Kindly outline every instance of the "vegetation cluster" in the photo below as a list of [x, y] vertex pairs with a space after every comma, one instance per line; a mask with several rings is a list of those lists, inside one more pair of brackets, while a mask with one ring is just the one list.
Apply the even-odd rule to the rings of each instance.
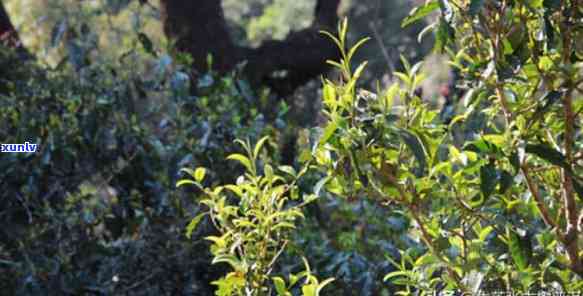
[[[167, 36], [174, 36], [171, 3], [160, 1], [167, 9], [161, 13], [149, 1], [113, 1], [77, 10], [62, 4], [69, 17], [52, 28], [44, 60], [11, 41], [0, 46], [0, 142], [8, 143], [38, 142], [36, 154], [1, 154], [0, 163], [0, 290], [16, 295], [307, 295], [432, 295], [449, 292], [520, 291], [577, 292], [583, 290], [583, 42], [583, 4], [577, 0], [428, 0], [413, 8], [397, 25], [408, 28], [422, 26], [411, 40], [433, 45], [433, 51], [445, 58], [454, 75], [446, 90], [427, 89], [427, 80], [435, 79], [422, 60], [424, 50], [395, 59], [374, 23], [369, 23], [373, 38], [355, 39], [345, 18], [335, 29], [317, 32], [337, 49], [336, 58], [325, 61], [334, 70], [322, 77], [317, 91], [308, 87], [283, 100], [276, 84], [292, 76], [249, 77], [244, 62], [224, 72], [225, 57], [208, 54], [204, 61], [196, 60], [177, 41], [154, 38], [162, 32], [146, 31], [144, 15], [162, 13]], [[314, 19], [292, 19], [284, 29], [277, 13], [311, 11], [310, 2], [255, 0], [246, 6], [239, 1], [223, 3], [237, 50], [257, 50], [302, 40], [327, 16], [317, 0]], [[97, 26], [134, 10], [133, 24], [119, 27], [123, 51], [113, 51]], [[318, 114], [307, 123], [293, 119], [310, 109]], [[375, 41], [379, 49], [376, 58], [366, 53]], [[361, 7], [349, 0], [347, 8]], [[266, 40], [269, 35], [284, 41]]]

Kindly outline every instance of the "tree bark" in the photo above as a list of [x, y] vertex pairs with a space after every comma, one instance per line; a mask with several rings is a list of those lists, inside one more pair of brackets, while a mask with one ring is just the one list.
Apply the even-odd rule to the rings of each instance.
[[333, 30], [338, 21], [337, 11], [341, 0], [318, 0], [314, 13], [315, 18], [313, 24], [309, 28], [296, 32], [291, 32], [284, 41], [267, 40], [257, 48], [245, 48], [236, 46], [229, 35], [220, 0], [201, 0], [197, 1], [183, 0], [160, 0], [165, 35], [170, 39], [174, 40], [178, 51], [190, 54], [194, 60], [194, 68], [199, 72], [206, 72], [209, 67], [207, 60], [207, 54], [211, 54], [213, 58], [212, 69], [224, 74], [232, 70], [243, 61], [247, 62], [244, 73], [253, 86], [266, 85], [283, 97], [290, 94], [298, 87], [321, 74], [327, 69], [325, 61], [329, 59], [335, 59], [339, 57], [339, 52], [333, 43], [320, 33], [319, 30]]
[[8, 94], [7, 81], [15, 82], [22, 81], [27, 77], [27, 73], [29, 68], [23, 67], [23, 63], [28, 60], [32, 60], [32, 57], [22, 44], [17, 31], [14, 28], [1, 0], [0, 1], [0, 94]]
[[10, 19], [8, 14], [5, 9], [3, 4], [0, 0], [0, 44], [15, 49], [20, 50], [24, 50], [24, 48], [19, 37], [18, 33], [15, 29]]
[[204, 72], [208, 70], [207, 59], [208, 54], [213, 55], [213, 69], [222, 72], [230, 70], [238, 59], [237, 57], [239, 50], [234, 44], [229, 36], [229, 34], [221, 5], [221, 1], [213, 0], [191, 1], [193, 0], [160, 0], [164, 31], [166, 35], [170, 40], [175, 41], [175, 49], [181, 52], [189, 53], [194, 60], [194, 66], [197, 71]]

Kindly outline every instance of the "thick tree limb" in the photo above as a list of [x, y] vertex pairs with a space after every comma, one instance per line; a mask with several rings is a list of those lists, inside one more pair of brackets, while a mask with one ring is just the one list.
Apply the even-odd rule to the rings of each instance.
[[194, 66], [196, 71], [205, 72], [208, 68], [206, 58], [208, 53], [213, 54], [213, 69], [223, 73], [233, 70], [237, 64], [247, 60], [245, 75], [254, 86], [265, 85], [270, 87], [281, 96], [289, 95], [298, 87], [321, 74], [327, 69], [325, 60], [338, 58], [339, 53], [334, 44], [324, 36], [320, 34], [318, 30], [332, 30], [338, 22], [337, 10], [341, 0], [318, 0], [314, 13], [315, 18], [311, 27], [297, 32], [291, 32], [286, 39], [281, 41], [271, 40], [266, 41], [258, 48], [254, 49], [237, 47], [230, 38], [220, 1], [214, 0], [191, 1], [187, 0], [161, 0], [161, 5], [165, 34], [176, 41], [176, 47], [179, 51], [189, 53], [194, 59]]
[[198, 70], [204, 72], [208, 69], [207, 60], [207, 55], [210, 54], [214, 56], [213, 68], [221, 72], [227, 71], [232, 69], [238, 59], [238, 50], [235, 46], [230, 38], [220, 1], [212, 0], [193, 1], [189, 0], [160, 0], [164, 31], [167, 37], [175, 42], [175, 48], [179, 51], [191, 54], [194, 60], [194, 67]]
[[24, 51], [24, 48], [19, 37], [18, 33], [15, 29], [10, 19], [8, 14], [5, 9], [3, 4], [0, 0], [0, 44], [16, 49], [20, 51]]
[[[33, 58], [32, 57], [22, 44], [17, 32], [12, 24], [3, 4], [0, 0], [0, 79], [0, 94], [7, 93], [6, 82], [11, 81], [13, 82], [20, 81], [26, 77], [29, 68], [22, 66], [22, 63]], [[7, 48], [12, 50], [6, 50]]]

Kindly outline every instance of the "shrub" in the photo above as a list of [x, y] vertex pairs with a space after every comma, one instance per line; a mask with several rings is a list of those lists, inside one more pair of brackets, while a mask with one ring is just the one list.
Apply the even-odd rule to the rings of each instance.
[[[248, 102], [260, 99], [245, 90], [246, 83], [231, 75], [220, 77], [211, 71], [194, 82], [197, 96], [190, 94], [191, 78], [187, 71], [188, 64], [166, 56], [159, 56], [149, 69], [144, 69], [142, 53], [136, 50], [124, 54], [120, 61], [69, 65], [66, 60], [56, 69], [44, 68], [35, 63], [10, 65], [14, 69], [0, 83], [0, 140], [4, 143], [22, 143], [26, 141], [40, 145], [36, 154], [3, 154], [0, 160], [0, 223], [4, 226], [0, 231], [0, 283], [2, 290], [23, 294], [39, 294], [51, 287], [58, 293], [82, 294], [91, 291], [106, 293], [131, 293], [135, 283], [145, 282], [152, 290], [163, 294], [164, 288], [186, 293], [195, 286], [203, 293], [211, 290], [206, 279], [220, 273], [220, 269], [208, 267], [210, 258], [201, 242], [185, 240], [179, 228], [189, 213], [199, 207], [181, 191], [175, 189], [180, 167], [190, 164], [200, 165], [223, 173], [208, 178], [220, 182], [231, 181], [239, 174], [222, 160], [237, 149], [232, 140], [238, 137], [258, 138], [263, 132], [277, 138], [277, 132]], [[13, 54], [7, 50], [0, 56], [2, 63], [14, 61]], [[177, 280], [177, 275], [166, 270], [179, 270], [181, 285], [169, 285]], [[145, 262], [157, 262], [155, 271], [143, 267]]]
[[[257, 165], [263, 145], [267, 142], [268, 138], [264, 137], [253, 147], [249, 142], [237, 141], [244, 149], [246, 154], [231, 154], [228, 159], [235, 160], [245, 167], [246, 173], [238, 178], [236, 184], [206, 188], [202, 185], [206, 172], [204, 168], [194, 170], [182, 169], [193, 178], [179, 181], [177, 185], [193, 184], [204, 194], [199, 202], [208, 207], [208, 211], [199, 214], [191, 220], [187, 228], [188, 237], [196, 226], [207, 214], [219, 233], [218, 236], [207, 236], [206, 239], [212, 242], [211, 250], [214, 257], [213, 263], [227, 263], [233, 271], [213, 283], [218, 286], [216, 295], [271, 295], [272, 291], [267, 284], [275, 263], [284, 250], [288, 242], [290, 230], [294, 229], [296, 220], [303, 217], [301, 209], [316, 198], [312, 195], [300, 197], [295, 181], [305, 173], [305, 169], [298, 173], [291, 166], [281, 166], [276, 169], [293, 180], [287, 180], [282, 176], [267, 162], [262, 168]], [[304, 296], [318, 296], [320, 291], [332, 278], [320, 283], [310, 272], [306, 261], [306, 270], [298, 275], [290, 275], [289, 285], [280, 277], [273, 277], [275, 288], [279, 296], [290, 295], [289, 289], [296, 284], [301, 277], [307, 277], [302, 289]]]
[[399, 260], [390, 259], [399, 270], [388, 274], [385, 279], [402, 287], [399, 293], [406, 294], [416, 291], [430, 293], [437, 290], [458, 290], [475, 293], [480, 290], [529, 290], [579, 291], [582, 287], [581, 275], [580, 200], [583, 196], [577, 150], [582, 143], [576, 122], [583, 101], [574, 99], [580, 95], [581, 53], [576, 41], [580, 28], [565, 25], [580, 20], [581, 10], [572, 3], [505, 1], [495, 2], [471, 1], [469, 5], [451, 1], [431, 1], [412, 12], [406, 24], [440, 8], [441, 17], [432, 27], [437, 29], [437, 49], [447, 49], [453, 66], [459, 68], [463, 78], [458, 84], [467, 89], [463, 101], [465, 109], [446, 125], [439, 119], [439, 110], [431, 110], [415, 92], [424, 77], [419, 64], [410, 65], [404, 60], [405, 73], [394, 73], [401, 80], [386, 90], [375, 93], [357, 89], [356, 84], [366, 65], [362, 64], [353, 71], [350, 62], [354, 53], [364, 40], [349, 49], [345, 49], [346, 21], [340, 26], [338, 37], [330, 36], [342, 51], [342, 61], [330, 63], [342, 72], [342, 80], [335, 82], [326, 79], [323, 88], [324, 113], [328, 120], [312, 153], [318, 169], [325, 173], [325, 190], [338, 196], [367, 198], [404, 212], [413, 223], [411, 231], [426, 246], [426, 252], [415, 254], [403, 249]]

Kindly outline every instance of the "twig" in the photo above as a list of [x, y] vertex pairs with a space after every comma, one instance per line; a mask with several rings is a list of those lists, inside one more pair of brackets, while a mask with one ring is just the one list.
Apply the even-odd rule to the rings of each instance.
[[533, 196], [536, 202], [536, 205], [540, 212], [544, 222], [551, 228], [557, 228], [556, 222], [552, 219], [550, 214], [544, 203], [537, 186], [530, 174], [528, 165], [525, 160], [521, 167], [521, 171], [525, 178], [527, 183], [527, 187]]
[[16, 191], [16, 194], [17, 200], [21, 202], [26, 211], [28, 219], [28, 223], [31, 224], [32, 224], [32, 215], [29, 207], [27, 203], [24, 199], [20, 191]]
[[[450, 267], [450, 262], [443, 257], [434, 246], [432, 241], [431, 236], [427, 230], [424, 223], [419, 215], [419, 209], [417, 205], [413, 203], [407, 201], [405, 189], [402, 188], [401, 184], [399, 184], [394, 176], [390, 175], [391, 176], [387, 176], [389, 180], [388, 180], [398, 191], [400, 195], [398, 202], [407, 207], [411, 213], [411, 214], [418, 225], [421, 232], [421, 239], [429, 249], [434, 256], [445, 265], [446, 271], [447, 269], [449, 275], [453, 278], [456, 283], [463, 291], [467, 290], [466, 286], [463, 284], [461, 279], [455, 270]], [[415, 197], [412, 199], [417, 200]]]
[[267, 274], [270, 274], [272, 270], [273, 266], [274, 265], [276, 261], [280, 256], [283, 252], [284, 251], [286, 246], [289, 243], [287, 242], [289, 241], [285, 240], [282, 246], [278, 251], [274, 257], [273, 257], [271, 261], [268, 265], [269, 272], [268, 270]]
[[392, 79], [395, 69], [394, 65], [392, 61], [391, 55], [384, 43], [381, 35], [378, 30], [377, 25], [378, 20], [379, 22], [379, 16], [381, 1], [379, 0], [377, 2], [375, 16], [373, 20], [369, 22], [369, 26], [373, 34], [374, 38], [377, 42], [383, 56], [387, 63], [389, 70], [388, 74], [390, 79]]
[[[579, 259], [578, 232], [578, 211], [575, 199], [573, 181], [571, 173], [567, 168], [564, 168], [562, 173], [564, 196], [565, 214], [567, 225], [565, 231], [564, 243], [566, 248], [568, 257], [573, 271], [583, 277], [583, 261]], [[570, 165], [573, 160], [573, 152], [575, 129], [575, 115], [573, 109], [573, 83], [570, 83], [569, 88], [563, 98], [563, 107], [565, 119], [564, 144], [565, 157]], [[562, 60], [565, 65], [571, 64], [571, 50], [573, 42], [572, 27], [566, 23], [572, 23], [571, 14], [566, 15], [562, 14], [567, 17], [564, 19], [560, 28], [562, 35], [563, 55]], [[578, 1], [569, 5], [564, 1], [562, 9], [567, 10], [575, 11]], [[567, 79], [572, 80], [569, 76]]]
[[128, 287], [122, 291], [122, 294], [127, 292], [138, 287], [144, 283], [148, 281], [154, 277], [161, 273], [161, 271], [157, 271], [152, 273], [148, 276], [141, 280]]

